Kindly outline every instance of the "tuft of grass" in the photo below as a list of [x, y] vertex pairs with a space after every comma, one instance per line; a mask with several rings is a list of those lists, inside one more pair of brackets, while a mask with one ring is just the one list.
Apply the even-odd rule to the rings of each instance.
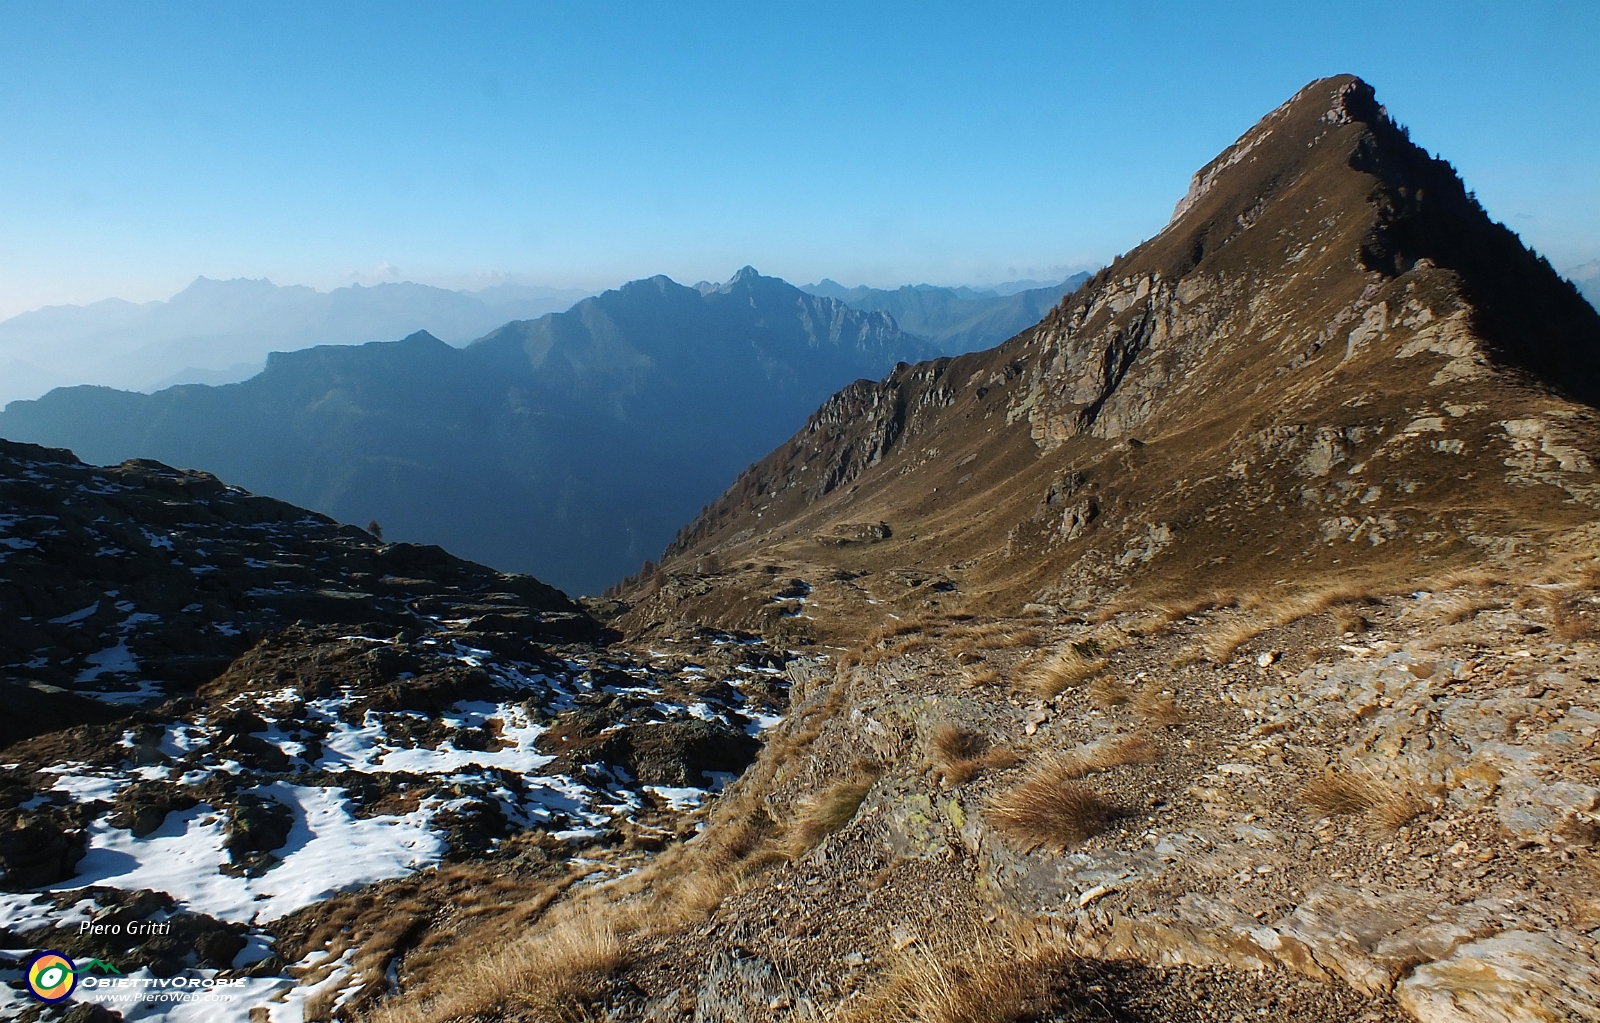
[[945, 955], [922, 947], [920, 943], [894, 961], [881, 985], [864, 997], [847, 1002], [832, 1019], [838, 1023], [1012, 1023], [1037, 1017], [1049, 1005], [1049, 977], [1068, 956], [1064, 951], [1037, 949], [1022, 951], [996, 948], [986, 943], [961, 949], [960, 955]]
[[451, 984], [437, 988], [432, 996], [380, 1007], [372, 1018], [379, 1023], [425, 1023], [435, 1020], [477, 1016], [524, 1015], [559, 1021], [582, 1019], [605, 992], [610, 978], [627, 962], [623, 945], [609, 923], [596, 913], [570, 913], [551, 926], [508, 945], [493, 954], [467, 960], [451, 978]]
[[1238, 649], [1271, 627], [1268, 623], [1255, 620], [1247, 620], [1226, 626], [1218, 630], [1204, 640], [1201, 647], [1206, 658], [1215, 664], [1224, 664], [1231, 660]]
[[861, 767], [849, 778], [834, 785], [808, 805], [804, 813], [795, 823], [791, 832], [790, 853], [796, 857], [813, 847], [828, 835], [840, 829], [850, 822], [881, 773], [881, 769]]
[[1144, 686], [1137, 690], [1130, 701], [1132, 711], [1151, 725], [1161, 727], [1168, 727], [1180, 724], [1188, 718], [1177, 706], [1174, 697], [1171, 693], [1159, 690], [1153, 686]]
[[1042, 639], [1037, 630], [1030, 628], [1022, 628], [979, 636], [975, 638], [973, 645], [976, 650], [992, 650], [1013, 649], [1037, 646]]
[[1427, 810], [1429, 805], [1419, 796], [1399, 783], [1386, 783], [1367, 770], [1341, 771], [1330, 769], [1323, 777], [1310, 782], [1299, 794], [1300, 801], [1324, 814], [1362, 816], [1381, 829], [1394, 830]]
[[1001, 676], [997, 669], [984, 667], [971, 669], [964, 673], [963, 679], [965, 684], [972, 687], [986, 686], [1000, 684]]
[[985, 752], [989, 745], [987, 737], [978, 732], [947, 723], [937, 727], [930, 737], [929, 746], [938, 763], [948, 764], [978, 756]]
[[1050, 700], [1067, 690], [1080, 685], [1083, 681], [1106, 667], [1106, 660], [1096, 655], [1098, 647], [1091, 643], [1073, 643], [1062, 649], [1033, 670], [1027, 680], [1027, 687], [1041, 699]]
[[1078, 757], [1053, 757], [1036, 768], [1017, 786], [996, 796], [988, 805], [986, 815], [991, 826], [1028, 850], [1043, 846], [1060, 850], [1082, 842], [1100, 831], [1116, 814], [1115, 808], [1094, 791], [1075, 780], [1083, 774], [1083, 763]]
[[1109, 708], [1126, 704], [1132, 696], [1130, 688], [1114, 675], [1105, 675], [1097, 678], [1088, 685], [1086, 692], [1091, 702], [1104, 708]]
[[1485, 598], [1475, 598], [1462, 595], [1450, 598], [1439, 602], [1437, 606], [1440, 620], [1446, 624], [1461, 624], [1471, 620], [1482, 612], [1499, 609], [1505, 606], [1503, 602]]
[[1087, 748], [1079, 757], [1091, 771], [1103, 771], [1119, 766], [1143, 763], [1154, 763], [1160, 758], [1160, 750], [1156, 743], [1147, 736], [1135, 734], [1108, 738]]
[[1337, 630], [1342, 634], [1347, 633], [1365, 633], [1371, 624], [1366, 617], [1357, 611], [1347, 608], [1341, 608], [1334, 611], [1334, 619]]
[[964, 784], [985, 770], [1010, 768], [1021, 762], [1020, 754], [1008, 747], [993, 747], [985, 735], [948, 724], [936, 728], [929, 741], [929, 748], [939, 782], [947, 788]]

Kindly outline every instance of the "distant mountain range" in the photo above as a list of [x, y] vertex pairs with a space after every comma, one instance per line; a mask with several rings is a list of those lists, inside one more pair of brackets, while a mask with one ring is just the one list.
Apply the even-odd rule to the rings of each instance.
[[[940, 287], [923, 284], [886, 290], [863, 287], [847, 288], [829, 279], [801, 288], [811, 294], [837, 299], [856, 309], [883, 311], [893, 316], [902, 329], [930, 340], [946, 355], [958, 355], [991, 347], [1038, 323], [1065, 296], [1075, 291], [1091, 275], [1081, 272], [1058, 283], [1029, 288], [1001, 287], [981, 290], [965, 287]], [[1026, 281], [1015, 285], [1031, 285], [1039, 282]]]
[[[809, 294], [747, 267], [725, 284], [688, 288], [659, 275], [580, 301], [568, 311], [508, 323], [461, 349], [421, 331], [398, 341], [273, 353], [259, 376], [224, 386], [180, 385], [150, 395], [90, 385], [55, 389], [39, 400], [12, 402], [0, 416], [0, 437], [73, 448], [82, 458], [104, 464], [138, 456], [210, 471], [235, 484], [308, 506], [350, 523], [380, 522], [388, 539], [434, 542], [501, 569], [532, 572], [571, 592], [596, 592], [660, 552], [677, 531], [746, 466], [795, 430], [826, 396], [858, 377], [879, 378], [897, 364], [941, 355], [935, 344], [901, 330], [889, 315]], [[357, 299], [377, 289], [344, 290]]]
[[0, 402], [39, 396], [53, 387], [90, 383], [135, 390], [153, 390], [176, 383], [228, 383], [258, 373], [270, 351], [299, 349], [321, 344], [347, 344], [398, 337], [423, 329], [450, 343], [464, 343], [506, 322], [567, 308], [589, 292], [503, 283], [478, 292], [455, 291], [408, 282], [346, 287], [324, 293], [305, 286], [277, 286], [266, 280], [213, 280], [202, 277], [168, 301], [141, 303], [110, 299], [85, 306], [51, 306], [0, 321]]

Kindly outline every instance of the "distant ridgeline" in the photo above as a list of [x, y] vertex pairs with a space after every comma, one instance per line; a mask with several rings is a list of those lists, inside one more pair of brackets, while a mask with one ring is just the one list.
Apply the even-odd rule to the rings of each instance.
[[830, 280], [802, 287], [808, 293], [837, 299], [856, 309], [883, 311], [893, 316], [902, 329], [933, 341], [943, 355], [958, 355], [989, 348], [1038, 323], [1063, 297], [1076, 291], [1091, 275], [1082, 271], [1055, 285], [1012, 290], [1003, 286], [997, 291], [918, 285], [886, 290], [864, 287], [846, 288]]
[[810, 294], [747, 267], [726, 284], [683, 287], [660, 275], [582, 301], [568, 311], [510, 323], [459, 350], [422, 331], [399, 341], [274, 353], [261, 375], [229, 386], [181, 385], [149, 395], [89, 386], [58, 388], [36, 401], [12, 402], [0, 416], [0, 437], [71, 448], [86, 460], [108, 464], [137, 456], [211, 472], [242, 486], [355, 523], [380, 522], [388, 539], [430, 542], [502, 569], [532, 572], [571, 592], [596, 592], [662, 551], [677, 530], [750, 464], [793, 432], [834, 391], [859, 377], [880, 378], [898, 362], [917, 362], [943, 353], [934, 343], [900, 329], [890, 316]]

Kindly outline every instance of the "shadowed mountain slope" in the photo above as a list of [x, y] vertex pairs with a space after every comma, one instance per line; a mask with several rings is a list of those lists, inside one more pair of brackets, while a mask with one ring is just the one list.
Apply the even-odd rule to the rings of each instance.
[[149, 396], [94, 387], [59, 388], [36, 402], [13, 402], [0, 417], [0, 436], [72, 448], [87, 460], [110, 463], [137, 456], [196, 467], [350, 522], [380, 521], [390, 539], [436, 542], [497, 567], [532, 571], [571, 591], [594, 592], [661, 549], [677, 528], [750, 462], [790, 433], [821, 400], [845, 382], [934, 354], [928, 343], [903, 332], [883, 313], [862, 313], [744, 268], [731, 282], [702, 292], [656, 276], [583, 301], [567, 312], [507, 324], [461, 350], [420, 332], [401, 341], [276, 353], [259, 377], [224, 387], [178, 386]]
[[[882, 383], [856, 383], [832, 397], [792, 439], [753, 467], [669, 548], [666, 568], [750, 559], [811, 564], [816, 573], [935, 569], [959, 592], [931, 598], [946, 603], [987, 595], [1011, 609], [1030, 601], [1078, 607], [1132, 587], [1175, 592], [1296, 580], [1331, 571], [1390, 575], [1538, 545], [1592, 522], [1596, 503], [1594, 402], [1600, 398], [1600, 318], [1569, 283], [1483, 212], [1448, 164], [1415, 147], [1360, 80], [1343, 76], [1312, 83], [1198, 172], [1165, 230], [1099, 273], [1034, 327], [990, 351], [898, 368]], [[764, 605], [731, 579], [692, 601], [712, 614], [750, 619]], [[819, 634], [859, 625], [854, 597], [815, 621]]]

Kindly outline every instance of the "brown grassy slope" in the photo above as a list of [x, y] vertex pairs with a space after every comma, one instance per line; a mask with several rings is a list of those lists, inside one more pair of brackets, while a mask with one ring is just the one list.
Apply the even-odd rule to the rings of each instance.
[[[1594, 398], [1600, 319], [1557, 275], [1482, 212], [1447, 165], [1413, 146], [1356, 78], [1315, 81], [1203, 169], [1168, 229], [1098, 274], [1036, 327], [987, 352], [899, 368], [882, 383], [858, 382], [829, 400], [794, 438], [751, 469], [668, 549], [666, 578], [708, 555], [724, 568], [701, 594], [652, 596], [627, 625], [679, 617], [785, 629], [826, 641], [855, 638], [886, 609], [1012, 611], [1031, 599], [1069, 606], [1134, 591], [1151, 600], [1233, 588], [1256, 590], [1332, 575], [1389, 587], [1481, 556], [1540, 545], [1593, 519], [1592, 469], [1580, 452], [1600, 449], [1592, 409], [1558, 393]], [[802, 616], [782, 616], [764, 593], [766, 566], [825, 588]], [[902, 586], [893, 574], [906, 567], [941, 574], [949, 588]], [[883, 521], [893, 534], [876, 542], [844, 527]]]

